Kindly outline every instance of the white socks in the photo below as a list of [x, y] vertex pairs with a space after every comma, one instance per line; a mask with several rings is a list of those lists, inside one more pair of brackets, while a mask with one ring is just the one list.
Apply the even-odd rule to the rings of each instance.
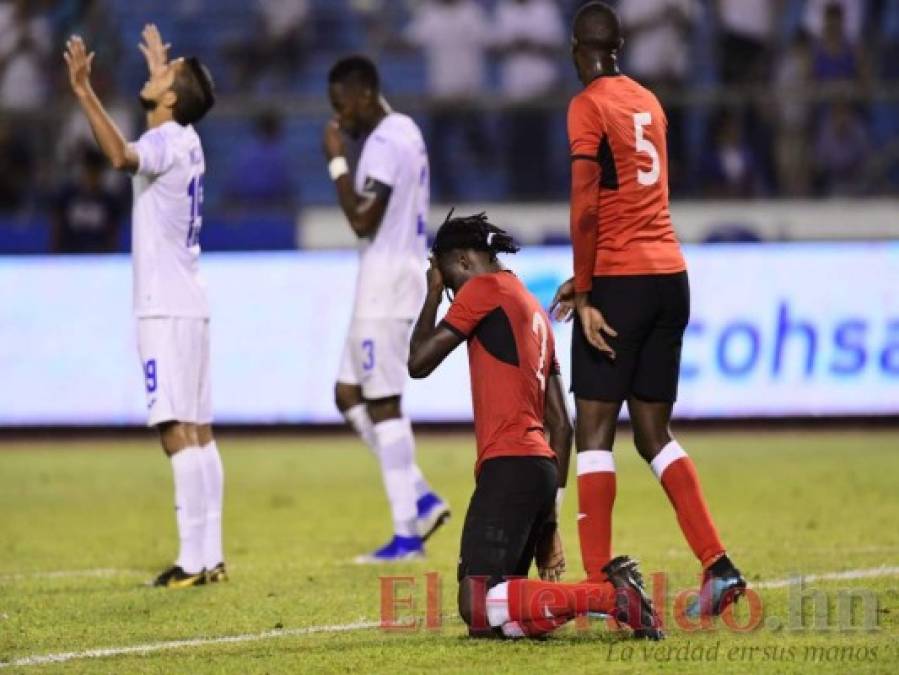
[[174, 475], [176, 519], [179, 533], [180, 549], [176, 564], [188, 573], [197, 573], [204, 568], [211, 569], [223, 561], [222, 540], [223, 466], [214, 440], [201, 448], [196, 446], [188, 447], [174, 454], [170, 458]]
[[417, 516], [414, 465], [414, 441], [410, 421], [404, 418], [386, 420], [373, 426], [373, 430], [381, 466], [384, 484], [390, 504], [395, 534], [400, 536], [409, 537], [418, 535], [416, 520]]
[[412, 469], [412, 474], [416, 499], [418, 499], [425, 495], [430, 493], [431, 489], [428, 483], [418, 465], [413, 458]]
[[[360, 403], [344, 411], [343, 414], [346, 420], [376, 457], [380, 460], [374, 429], [365, 405]], [[413, 456], [412, 469], [416, 499], [430, 493], [431, 489], [422, 472], [414, 460], [414, 449]]]
[[487, 620], [490, 626], [495, 627], [503, 626], [511, 621], [508, 604], [508, 582], [502, 582], [489, 589], [486, 595], [486, 606]]
[[175, 508], [180, 544], [179, 554], [175, 564], [191, 575], [201, 571], [204, 566], [204, 527], [206, 515], [202, 452], [199, 447], [194, 446], [185, 448], [170, 457], [174, 475]]
[[354, 430], [358, 434], [369, 449], [377, 456], [377, 452], [376, 441], [372, 424], [365, 405], [360, 403], [342, 412], [344, 417]]
[[205, 503], [205, 523], [203, 545], [204, 565], [209, 571], [224, 560], [222, 542], [222, 517], [224, 473], [221, 458], [214, 439], [200, 449], [202, 461]]

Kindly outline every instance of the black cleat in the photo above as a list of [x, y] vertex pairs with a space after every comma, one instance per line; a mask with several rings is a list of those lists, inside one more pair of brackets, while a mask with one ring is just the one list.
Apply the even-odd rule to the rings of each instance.
[[229, 577], [224, 562], [220, 562], [210, 570], [206, 572], [206, 583], [214, 583], [225, 582], [229, 580]]
[[693, 600], [685, 610], [685, 615], [696, 620], [701, 616], [718, 616], [730, 605], [736, 602], [738, 598], [744, 594], [747, 586], [745, 579], [725, 553], [704, 572], [699, 597]]
[[184, 588], [206, 584], [206, 573], [205, 569], [195, 574], [188, 574], [179, 566], [173, 565], [161, 573], [152, 584], [153, 587], [180, 588]]
[[602, 570], [616, 590], [616, 609], [614, 618], [633, 629], [634, 638], [657, 640], [665, 638], [660, 621], [653, 609], [652, 603], [643, 586], [643, 580], [635, 561], [626, 556], [618, 556], [610, 561]]

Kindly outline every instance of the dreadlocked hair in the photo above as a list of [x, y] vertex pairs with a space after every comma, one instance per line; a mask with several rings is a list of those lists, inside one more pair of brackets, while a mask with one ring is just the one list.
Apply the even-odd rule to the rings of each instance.
[[485, 212], [465, 217], [452, 217], [454, 210], [451, 209], [436, 235], [432, 247], [432, 254], [439, 255], [455, 250], [480, 250], [489, 252], [491, 260], [495, 260], [498, 253], [516, 253], [521, 249], [506, 231], [492, 224], [488, 220]]

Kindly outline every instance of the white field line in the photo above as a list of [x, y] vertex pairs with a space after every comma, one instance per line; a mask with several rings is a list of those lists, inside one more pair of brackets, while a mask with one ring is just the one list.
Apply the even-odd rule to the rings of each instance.
[[139, 570], [106, 568], [97, 568], [95, 569], [67, 570], [24, 573], [0, 574], [0, 582], [9, 581], [17, 581], [31, 579], [77, 578], [78, 577], [107, 577], [144, 574], [146, 573]]
[[80, 652], [67, 652], [22, 658], [7, 662], [0, 662], [0, 668], [32, 666], [65, 662], [78, 659], [86, 659], [135, 654], [142, 654], [191, 647], [221, 644], [228, 644], [260, 641], [278, 638], [302, 636], [319, 633], [341, 633], [374, 628], [380, 626], [379, 622], [360, 621], [347, 624], [314, 626], [303, 628], [274, 630], [257, 633], [209, 638], [198, 638], [152, 643], [131, 646], [93, 649]]
[[797, 575], [791, 578], [748, 584], [752, 589], [774, 589], [787, 587], [801, 580], [804, 583], [819, 581], [853, 580], [860, 579], [899, 576], [899, 566], [883, 566], [875, 568], [850, 570], [839, 572], [803, 575]]
[[[0, 662], [0, 668], [33, 666], [65, 662], [75, 660], [137, 654], [145, 655], [150, 653], [190, 647], [262, 641], [278, 638], [293, 637], [324, 633], [341, 633], [376, 628], [381, 624], [376, 621], [360, 621], [347, 624], [313, 626], [301, 628], [274, 630], [230, 636], [196, 638], [119, 647], [99, 648], [82, 651], [30, 656], [6, 662]], [[754, 589], [773, 589], [787, 587], [801, 579], [805, 582], [850, 580], [899, 576], [899, 566], [882, 566], [875, 568], [850, 570], [838, 572], [805, 575], [791, 578], [750, 584]]]

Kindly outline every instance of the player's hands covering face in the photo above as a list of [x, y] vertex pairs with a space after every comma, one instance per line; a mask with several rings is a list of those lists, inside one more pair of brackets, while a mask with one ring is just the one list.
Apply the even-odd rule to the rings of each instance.
[[325, 155], [328, 160], [341, 156], [345, 156], [345, 148], [344, 139], [337, 118], [332, 118], [325, 126], [323, 136], [323, 150]]
[[429, 269], [427, 271], [427, 284], [428, 292], [439, 296], [444, 290], [444, 282], [441, 271], [437, 265], [435, 259], [431, 256]]
[[93, 51], [88, 54], [85, 44], [80, 36], [74, 35], [67, 41], [64, 56], [68, 69], [70, 84], [76, 95], [82, 95], [90, 91], [90, 81], [91, 65], [95, 55]]
[[562, 542], [556, 523], [548, 523], [544, 528], [537, 543], [535, 558], [539, 576], [542, 580], [551, 582], [560, 581], [566, 569], [566, 564]]

